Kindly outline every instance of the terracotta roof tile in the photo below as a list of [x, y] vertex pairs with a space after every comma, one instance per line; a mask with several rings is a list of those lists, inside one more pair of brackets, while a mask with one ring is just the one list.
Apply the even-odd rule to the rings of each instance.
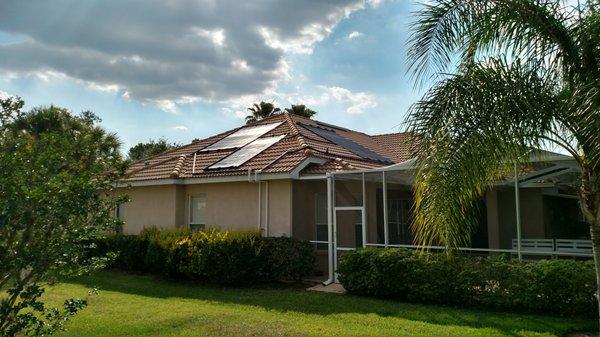
[[372, 136], [362, 133], [330, 125], [299, 116], [282, 113], [250, 124], [255, 125], [279, 122], [283, 123], [263, 136], [267, 137], [286, 134], [286, 137], [236, 168], [218, 169], [209, 169], [210, 166], [233, 153], [238, 149], [231, 149], [203, 152], [201, 150], [243, 127], [237, 128], [133, 163], [130, 168], [128, 181], [137, 181], [141, 180], [197, 178], [246, 175], [249, 170], [265, 173], [290, 173], [309, 157], [321, 158], [327, 160], [323, 165], [311, 164], [302, 170], [301, 174], [322, 174], [335, 171], [381, 167], [383, 163], [361, 158], [347, 149], [331, 142], [304, 128], [302, 124], [324, 127], [332, 129], [341, 136], [351, 140], [370, 150], [390, 159], [394, 162], [401, 162], [410, 158], [411, 138], [405, 133]]

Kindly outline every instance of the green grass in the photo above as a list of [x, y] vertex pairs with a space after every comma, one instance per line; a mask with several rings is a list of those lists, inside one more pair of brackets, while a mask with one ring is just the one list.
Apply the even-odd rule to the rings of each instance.
[[57, 304], [68, 297], [85, 296], [92, 286], [97, 286], [101, 293], [90, 298], [89, 306], [73, 318], [67, 325], [67, 331], [59, 334], [61, 336], [309, 336], [559, 336], [573, 330], [593, 330], [596, 326], [594, 321], [506, 313], [488, 312], [422, 305], [344, 295], [307, 292], [301, 289], [279, 288], [243, 289], [214, 287], [166, 281], [150, 276], [131, 275], [115, 272], [102, 272], [95, 275], [50, 287], [46, 295], [49, 302]]

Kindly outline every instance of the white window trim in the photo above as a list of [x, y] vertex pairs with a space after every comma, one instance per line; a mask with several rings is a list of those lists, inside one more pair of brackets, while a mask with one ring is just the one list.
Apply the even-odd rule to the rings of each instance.
[[[202, 193], [197, 193], [199, 194], [195, 194], [189, 195], [188, 200], [188, 217], [187, 228], [191, 230], [193, 225], [200, 226], [202, 226], [202, 230], [206, 228], [206, 223], [193, 223], [192, 220], [192, 213], [193, 215], [192, 208], [192, 202], [193, 198], [198, 197], [203, 197], [205, 200], [205, 204], [207, 200], [206, 194]], [[206, 206], [205, 209], [206, 211]]]
[[[325, 192], [317, 192], [314, 194], [315, 198], [315, 237], [316, 241], [319, 241], [319, 236], [318, 238], [319, 230], [318, 232], [319, 226], [323, 226], [328, 227], [327, 219], [322, 223], [318, 221], [319, 199], [319, 195], [325, 195], [325, 200], [327, 200], [327, 193]], [[318, 250], [320, 245], [316, 245]], [[326, 202], [325, 207], [327, 210], [327, 204]], [[326, 237], [325, 240], [320, 240], [323, 241], [327, 241]], [[327, 248], [323, 249], [319, 250], [326, 250]]]

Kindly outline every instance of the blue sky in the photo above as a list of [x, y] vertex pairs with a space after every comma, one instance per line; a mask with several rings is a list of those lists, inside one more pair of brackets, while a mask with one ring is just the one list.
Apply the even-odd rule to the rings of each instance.
[[[250, 103], [264, 99], [285, 107], [293, 103], [303, 103], [318, 111], [317, 119], [373, 134], [401, 131], [407, 109], [423, 93], [415, 91], [406, 71], [406, 43], [411, 15], [418, 5], [409, 1], [361, 1], [304, 10], [283, 6], [272, 10], [253, 6], [243, 11], [256, 11], [256, 26], [242, 23], [232, 8], [210, 8], [227, 14], [214, 19], [199, 6], [197, 16], [190, 18], [193, 27], [181, 27], [180, 21], [161, 14], [160, 1], [156, 2], [156, 11], [149, 5], [147, 20], [142, 11], [129, 21], [117, 15], [124, 10], [118, 2], [107, 1], [96, 7], [73, 6], [66, 0], [62, 0], [47, 10], [37, 8], [46, 17], [42, 20], [34, 15], [20, 16], [21, 22], [0, 19], [0, 91], [10, 95], [18, 95], [25, 99], [27, 107], [55, 104], [77, 112], [90, 109], [101, 117], [105, 128], [117, 134], [124, 144], [124, 150], [138, 142], [164, 137], [169, 140], [184, 143], [242, 125], [244, 110]], [[191, 53], [179, 52], [182, 44], [171, 44], [169, 34], [190, 29], [195, 32], [194, 38], [204, 38], [209, 42]], [[105, 23], [85, 22], [85, 16], [92, 15], [123, 25], [118, 36]], [[14, 6], [4, 15], [14, 17], [32, 8]], [[157, 19], [165, 21], [160, 32], [147, 31]], [[158, 65], [168, 64], [167, 74], [154, 71]], [[49, 12], [62, 5], [70, 12]], [[256, 36], [263, 36], [265, 43], [252, 41]], [[249, 75], [233, 74], [231, 67]], [[322, 5], [318, 2], [303, 5], [315, 7]], [[146, 35], [158, 39], [146, 42]], [[227, 6], [219, 2], [207, 6]], [[28, 20], [36, 24], [24, 27]], [[277, 21], [268, 18], [277, 15]]]

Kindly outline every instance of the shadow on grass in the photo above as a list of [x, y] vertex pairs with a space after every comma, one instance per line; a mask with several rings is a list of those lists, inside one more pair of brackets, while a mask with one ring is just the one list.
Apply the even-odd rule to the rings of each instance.
[[598, 323], [594, 320], [572, 319], [522, 314], [496, 312], [427, 305], [411, 304], [388, 300], [336, 294], [308, 292], [301, 288], [285, 287], [281, 286], [242, 288], [230, 288], [167, 280], [147, 275], [135, 275], [111, 271], [103, 271], [93, 275], [66, 281], [65, 283], [79, 284], [89, 287], [96, 287], [101, 291], [109, 291], [155, 298], [180, 298], [254, 306], [281, 312], [297, 312], [322, 316], [347, 313], [370, 314], [440, 325], [462, 326], [476, 328], [491, 328], [516, 337], [520, 331], [560, 333], [577, 330], [595, 331]]

